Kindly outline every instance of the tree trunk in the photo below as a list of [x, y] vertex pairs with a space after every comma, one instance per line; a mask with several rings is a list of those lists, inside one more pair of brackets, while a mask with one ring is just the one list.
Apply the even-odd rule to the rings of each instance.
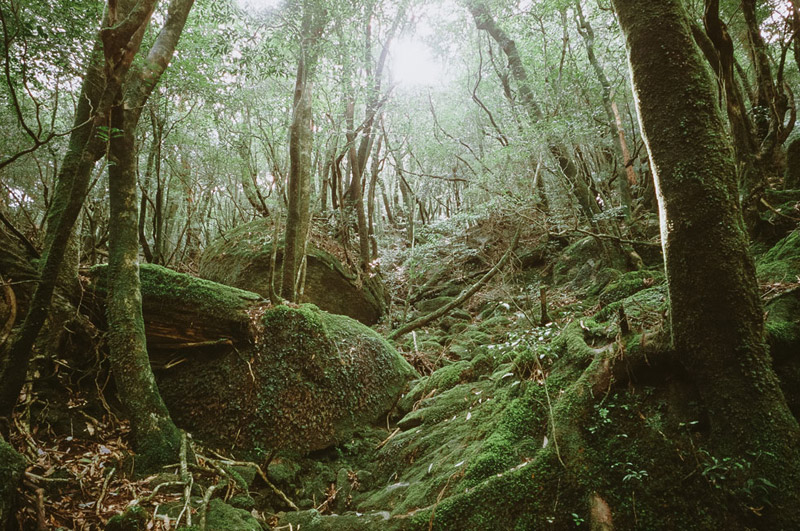
[[284, 240], [284, 250], [282, 284], [281, 293], [285, 299], [295, 302], [297, 293], [298, 275], [304, 254], [305, 244], [310, 221], [310, 194], [312, 162], [311, 154], [313, 146], [312, 127], [312, 86], [310, 72], [315, 61], [314, 48], [325, 24], [323, 15], [314, 13], [314, 6], [309, 2], [304, 2], [303, 11], [302, 35], [303, 41], [297, 71], [294, 98], [294, 108], [292, 122], [290, 128], [290, 167], [288, 189], [288, 210]]
[[180, 433], [172, 421], [158, 390], [149, 361], [142, 312], [138, 256], [139, 252], [136, 167], [138, 156], [135, 135], [141, 112], [148, 98], [170, 61], [194, 0], [172, 0], [164, 27], [150, 50], [144, 67], [131, 71], [120, 99], [112, 109], [109, 160], [109, 258], [108, 335], [109, 357], [120, 399], [130, 416], [135, 446], [138, 454], [137, 470], [141, 472], [157, 470], [176, 459], [180, 448]]
[[763, 338], [763, 313], [738, 199], [733, 153], [726, 136], [714, 83], [692, 36], [688, 17], [680, 0], [665, 0], [656, 3], [643, 0], [613, 0], [626, 41], [641, 126], [653, 164], [660, 209], [662, 237], [671, 308], [671, 325], [675, 351], [694, 380], [708, 414], [714, 450], [724, 457], [746, 460], [752, 465], [734, 481], [763, 478], [778, 486], [767, 493], [769, 500], [758, 526], [787, 529], [800, 527], [800, 517], [794, 509], [800, 489], [797, 452], [800, 430], [779, 388]]
[[107, 301], [109, 358], [120, 398], [130, 416], [135, 445], [138, 454], [137, 471], [152, 471], [175, 460], [180, 446], [180, 434], [172, 422], [158, 391], [148, 358], [142, 313], [138, 265], [138, 222], [135, 161], [136, 153], [134, 144], [135, 124], [125, 120], [125, 112], [121, 104], [112, 111], [112, 127], [121, 129], [122, 133], [111, 141], [109, 173], [109, 201], [110, 205], [109, 232], [109, 295]]
[[377, 239], [375, 233], [376, 190], [381, 166], [380, 157], [383, 136], [380, 136], [375, 147], [371, 169], [367, 204], [368, 218], [368, 233], [371, 249], [370, 260], [378, 260], [378, 252]]
[[[107, 10], [99, 36], [95, 42], [80, 95], [67, 151], [59, 174], [58, 183], [49, 214], [41, 274], [28, 313], [10, 351], [0, 386], [0, 417], [9, 418], [24, 383], [34, 343], [45, 321], [70, 237], [88, 191], [93, 166], [102, 153], [103, 139], [99, 134], [107, 123], [108, 113], [137, 52], [154, 7], [156, 0], [143, 0], [132, 5], [126, 2]], [[110, 132], [106, 127], [105, 136]]]
[[608, 127], [614, 137], [613, 141], [617, 158], [623, 166], [617, 175], [617, 185], [621, 203], [627, 217], [630, 216], [631, 204], [631, 195], [630, 186], [636, 183], [636, 179], [633, 167], [628, 165], [629, 154], [619, 113], [613, 100], [612, 86], [606, 75], [602, 65], [595, 54], [594, 45], [594, 32], [592, 26], [584, 16], [580, 1], [574, 3], [577, 16], [578, 29], [583, 39], [589, 61], [602, 87], [602, 101], [608, 120]]

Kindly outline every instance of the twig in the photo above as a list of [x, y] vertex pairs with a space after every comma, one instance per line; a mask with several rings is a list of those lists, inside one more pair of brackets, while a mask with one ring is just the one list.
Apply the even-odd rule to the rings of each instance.
[[222, 459], [219, 461], [205, 457], [203, 458], [210, 463], [219, 465], [220, 464], [239, 466], [246, 466], [255, 468], [261, 478], [273, 492], [281, 498], [289, 507], [295, 511], [299, 511], [299, 509], [288, 497], [269, 480], [261, 467], [257, 464], [253, 462], [247, 462], [231, 460], [217, 454]]
[[3, 286], [3, 290], [6, 304], [9, 308], [9, 314], [8, 319], [0, 332], [0, 346], [4, 345], [12, 330], [16, 320], [17, 311], [17, 307], [15, 294], [9, 283], [5, 282], [0, 274], [0, 282]]
[[378, 450], [387, 444], [400, 430], [399, 426], [385, 439], [375, 447], [375, 450]]
[[201, 531], [205, 531], [206, 529], [207, 508], [211, 498], [214, 492], [218, 487], [218, 485], [211, 485], [207, 490], [203, 498], [202, 506], [200, 510], [200, 527]]
[[96, 502], [95, 507], [95, 512], [96, 516], [100, 517], [100, 511], [102, 502], [107, 492], [109, 482], [116, 471], [116, 468], [112, 467], [110, 471], [107, 475], [103, 483], [102, 489], [100, 494]]
[[35, 492], [36, 494], [36, 503], [37, 525], [37, 531], [46, 531], [48, 528], [46, 521], [45, 515], [44, 498], [44, 488], [37, 488]]
[[186, 510], [186, 523], [187, 527], [191, 527], [192, 524], [190, 502], [191, 504], [191, 492], [193, 484], [193, 478], [188, 471], [187, 458], [187, 436], [185, 432], [181, 432], [180, 464], [180, 472], [181, 480], [184, 485], [184, 492], [185, 504], [181, 514]]

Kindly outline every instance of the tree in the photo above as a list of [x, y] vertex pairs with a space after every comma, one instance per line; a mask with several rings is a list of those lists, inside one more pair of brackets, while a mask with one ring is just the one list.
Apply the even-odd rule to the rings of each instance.
[[120, 397], [130, 416], [136, 449], [139, 454], [138, 466], [140, 470], [152, 470], [174, 461], [179, 453], [180, 434], [170, 417], [157, 388], [148, 357], [142, 312], [139, 273], [139, 222], [137, 194], [137, 165], [138, 151], [135, 141], [136, 128], [146, 102], [169, 63], [176, 47], [194, 0], [171, 0], [164, 26], [149, 51], [142, 66], [132, 68], [111, 111], [109, 149], [109, 201], [110, 207], [108, 325], [109, 358]]
[[0, 383], [0, 417], [9, 418], [24, 383], [34, 343], [47, 317], [50, 304], [73, 230], [89, 188], [92, 168], [104, 152], [105, 145], [104, 138], [108, 139], [108, 115], [140, 46], [155, 6], [155, 0], [148, 0], [135, 3], [111, 3], [105, 13], [99, 34], [93, 47], [82, 86], [71, 132], [68, 149], [64, 157], [48, 218], [48, 224], [40, 276], [28, 312], [9, 352]]
[[283, 270], [281, 291], [284, 298], [295, 302], [310, 221], [310, 190], [312, 166], [311, 154], [313, 145], [312, 128], [312, 77], [318, 51], [316, 47], [326, 24], [326, 14], [322, 8], [314, 2], [306, 0], [302, 4], [303, 14], [300, 38], [301, 39], [294, 94], [292, 122], [290, 126], [290, 165], [288, 185], [288, 211], [284, 241]]
[[655, 3], [642, 0], [613, 0], [626, 41], [640, 122], [653, 166], [658, 193], [663, 248], [670, 300], [671, 332], [677, 354], [695, 382], [710, 418], [713, 446], [722, 456], [753, 460], [746, 479], [764, 478], [776, 486], [769, 491], [769, 505], [760, 524], [785, 529], [798, 527], [800, 521], [793, 508], [800, 493], [797, 447], [800, 440], [800, 428], [787, 406], [771, 364], [763, 336], [763, 313], [738, 196], [733, 151], [725, 131], [714, 83], [692, 35], [689, 19], [681, 0], [666, 0]]

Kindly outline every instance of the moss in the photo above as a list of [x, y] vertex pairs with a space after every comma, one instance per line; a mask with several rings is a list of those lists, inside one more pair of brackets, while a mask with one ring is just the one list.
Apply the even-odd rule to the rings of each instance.
[[664, 280], [664, 273], [659, 270], [655, 271], [641, 270], [622, 274], [619, 278], [610, 282], [601, 292], [599, 298], [600, 304], [604, 306], [628, 297], [639, 291], [655, 285], [663, 284]]
[[623, 273], [617, 269], [605, 267], [601, 269], [597, 274], [595, 280], [586, 294], [593, 297], [598, 295], [611, 283], [619, 279]]
[[600, 247], [596, 240], [591, 237], [586, 237], [575, 242], [570, 245], [564, 250], [553, 268], [553, 280], [554, 284], [559, 285], [572, 281], [576, 281], [587, 276], [587, 267], [589, 272], [593, 271], [597, 266], [599, 262], [599, 258], [602, 254]]
[[662, 284], [654, 287], [643, 289], [626, 298], [612, 303], [602, 309], [595, 317], [596, 321], [605, 322], [616, 317], [620, 307], [624, 308], [625, 313], [629, 321], [637, 322], [652, 321], [660, 321], [661, 315], [666, 311], [668, 306], [666, 286]]
[[760, 281], [765, 283], [772, 282], [795, 282], [800, 274], [800, 230], [795, 230], [780, 241], [764, 254], [757, 261], [757, 274]]
[[248, 511], [233, 507], [225, 503], [219, 499], [212, 499], [208, 506], [206, 520], [206, 525], [207, 529], [216, 529], [230, 531], [261, 531], [261, 525]]
[[17, 488], [21, 481], [26, 465], [25, 459], [13, 449], [13, 447], [0, 437], [0, 526], [9, 523], [9, 529], [16, 507], [16, 494]]
[[[265, 297], [269, 296], [269, 275], [272, 251], [272, 228], [270, 220], [259, 219], [240, 226], [229, 232], [222, 238], [211, 243], [204, 251], [199, 264], [199, 276], [256, 292]], [[350, 274], [339, 259], [309, 242], [307, 249], [307, 264], [303, 302], [313, 303], [330, 312], [349, 316], [369, 325], [376, 324], [385, 309], [382, 285], [379, 278], [364, 279], [359, 283], [354, 274]], [[279, 246], [276, 266], [279, 272], [282, 266], [283, 248]], [[280, 275], [276, 275], [275, 282], [280, 283]]]
[[392, 407], [408, 381], [415, 373], [408, 363], [377, 333], [355, 320], [321, 311], [312, 304], [298, 307], [278, 306], [264, 313], [261, 319], [263, 332], [259, 334], [250, 350], [241, 348], [216, 357], [197, 356], [181, 365], [180, 371], [167, 371], [160, 376], [159, 387], [177, 423], [192, 427], [195, 436], [209, 443], [232, 447], [245, 457], [262, 460], [271, 448], [307, 451], [323, 448], [347, 439], [356, 428], [377, 421]]
[[435, 298], [421, 301], [416, 303], [415, 305], [418, 310], [424, 314], [432, 312], [440, 308], [453, 301], [456, 297], [446, 296], [440, 296]]
[[[153, 305], [173, 303], [179, 301], [188, 308], [194, 308], [203, 313], [228, 319], [232, 311], [238, 311], [246, 307], [251, 303], [262, 299], [261, 295], [183, 274], [158, 265], [150, 264], [141, 264], [140, 269], [141, 289], [143, 294], [152, 301]], [[91, 275], [96, 281], [98, 288], [105, 291], [107, 265], [98, 265], [91, 268]]]
[[122, 513], [114, 516], [110, 518], [105, 527], [106, 531], [142, 531], [146, 529], [146, 525], [150, 517], [147, 511], [140, 506], [136, 505], [127, 509]]

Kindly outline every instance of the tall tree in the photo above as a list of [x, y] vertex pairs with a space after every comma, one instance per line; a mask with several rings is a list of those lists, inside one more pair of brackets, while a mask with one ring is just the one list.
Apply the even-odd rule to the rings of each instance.
[[109, 196], [110, 212], [108, 294], [107, 300], [109, 357], [120, 397], [128, 412], [133, 430], [134, 441], [139, 457], [137, 464], [139, 470], [153, 470], [175, 460], [179, 453], [180, 433], [172, 421], [156, 385], [147, 350], [140, 292], [137, 175], [138, 150], [135, 140], [136, 129], [145, 104], [171, 60], [194, 0], [171, 0], [165, 23], [142, 64], [131, 69], [111, 112], [109, 159]]
[[671, 307], [671, 328], [675, 351], [695, 382], [710, 418], [713, 448], [722, 456], [748, 460], [751, 464], [743, 480], [764, 478], [777, 487], [769, 490], [769, 503], [759, 525], [777, 529], [799, 528], [800, 517], [793, 509], [800, 494], [798, 450], [800, 428], [789, 410], [773, 370], [763, 336], [763, 312], [739, 202], [733, 152], [726, 134], [715, 86], [701, 54], [692, 37], [689, 19], [681, 0], [613, 0], [626, 41], [639, 118], [653, 166], [658, 193], [663, 247]]
[[312, 74], [317, 58], [317, 44], [326, 24], [326, 14], [323, 7], [316, 2], [304, 0], [302, 4], [303, 15], [300, 33], [300, 47], [294, 93], [292, 122], [290, 126], [290, 166], [288, 184], [288, 213], [284, 241], [283, 270], [281, 291], [284, 298], [295, 302], [310, 220], [310, 204], [313, 138], [312, 133]]
[[63, 160], [50, 210], [40, 275], [28, 312], [9, 352], [0, 382], [0, 417], [9, 418], [24, 383], [35, 341], [46, 319], [53, 294], [76, 221], [81, 211], [91, 180], [91, 171], [96, 161], [102, 156], [109, 130], [108, 123], [109, 113], [140, 46], [157, 0], [142, 0], [137, 2], [110, 1], [90, 57], [79, 98], [68, 148]]

